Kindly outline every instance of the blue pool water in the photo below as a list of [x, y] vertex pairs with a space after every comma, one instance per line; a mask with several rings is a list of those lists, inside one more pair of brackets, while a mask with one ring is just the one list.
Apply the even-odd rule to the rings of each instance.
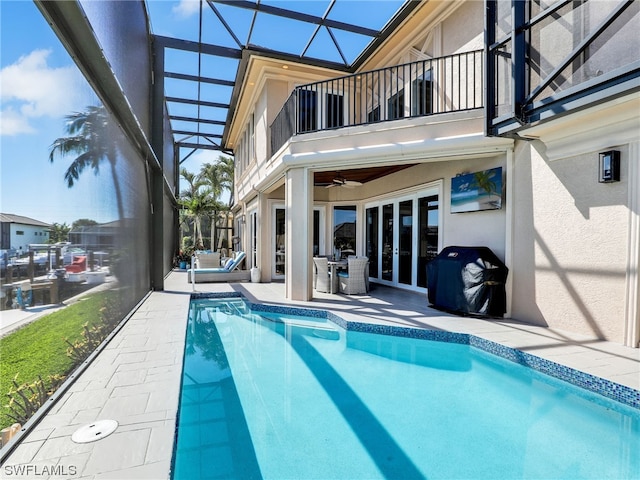
[[241, 299], [199, 299], [192, 301], [187, 332], [182, 391], [173, 470], [174, 480], [206, 478], [329, 479], [421, 478], [436, 479], [553, 479], [625, 479], [640, 478], [640, 411], [467, 345], [349, 331], [325, 319], [251, 310]]

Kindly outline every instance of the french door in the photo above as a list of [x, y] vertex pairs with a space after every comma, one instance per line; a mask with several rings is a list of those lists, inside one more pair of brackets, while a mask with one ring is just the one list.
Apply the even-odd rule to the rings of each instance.
[[[272, 247], [272, 268], [271, 275], [272, 279], [280, 280], [285, 278], [285, 270], [287, 258], [286, 245], [286, 208], [282, 205], [274, 205], [272, 208], [272, 230], [273, 234], [271, 243]], [[325, 254], [325, 206], [315, 206], [313, 213], [313, 234], [312, 245], [313, 255]]]
[[426, 289], [426, 263], [440, 251], [440, 234], [439, 189], [435, 187], [411, 195], [370, 203], [365, 206], [366, 226], [366, 253], [370, 260], [370, 280], [389, 285], [418, 290]]

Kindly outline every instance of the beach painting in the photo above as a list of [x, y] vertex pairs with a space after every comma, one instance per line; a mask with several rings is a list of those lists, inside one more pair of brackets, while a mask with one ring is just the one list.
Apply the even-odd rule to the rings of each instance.
[[502, 191], [503, 187], [502, 174], [502, 167], [498, 167], [492, 169], [466, 174], [457, 175], [451, 179], [451, 213], [457, 213], [499, 209], [502, 209]]

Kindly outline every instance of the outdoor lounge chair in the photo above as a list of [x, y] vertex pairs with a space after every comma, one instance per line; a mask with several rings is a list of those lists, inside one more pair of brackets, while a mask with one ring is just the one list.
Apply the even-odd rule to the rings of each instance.
[[221, 256], [219, 252], [198, 252], [195, 256], [196, 268], [216, 268], [220, 267], [220, 258]]
[[245, 281], [250, 280], [250, 272], [247, 270], [241, 270], [239, 269], [246, 256], [246, 252], [240, 251], [227, 261], [224, 267], [204, 268], [196, 268], [192, 271], [191, 269], [187, 270], [188, 283], [192, 283], [192, 273], [194, 273], [195, 283], [214, 282], [222, 282]]
[[367, 293], [367, 282], [365, 277], [365, 273], [369, 261], [367, 257], [348, 257], [348, 272], [339, 272], [337, 276], [339, 281], [340, 292], [351, 295], [352, 294], [360, 294]]

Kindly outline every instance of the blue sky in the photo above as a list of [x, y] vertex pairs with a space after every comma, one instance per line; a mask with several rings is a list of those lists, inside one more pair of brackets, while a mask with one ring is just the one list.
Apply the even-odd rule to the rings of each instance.
[[[93, 193], [106, 176], [96, 177], [90, 171], [84, 172], [74, 187], [69, 189], [63, 179], [69, 160], [64, 158], [49, 162], [49, 147], [56, 138], [64, 135], [64, 115], [98, 104], [98, 100], [34, 4], [28, 0], [0, 0], [0, 211], [31, 217], [46, 222], [71, 223], [78, 218], [90, 218], [100, 222], [112, 221], [117, 217], [114, 201]], [[153, 34], [198, 41], [198, 1], [188, 0], [177, 1], [153, 0], [149, 4]], [[313, 31], [313, 26], [293, 23], [289, 20], [262, 16], [256, 23], [251, 43], [299, 54]], [[376, 8], [368, 8], [372, 2], [357, 1], [337, 2], [331, 14], [333, 19], [379, 29], [401, 4], [401, 0], [375, 1]], [[209, 10], [203, 21], [203, 42], [238, 48], [235, 42]], [[246, 40], [251, 11], [219, 5], [217, 7], [242, 41]], [[285, 1], [263, 0], [264, 3], [321, 16], [329, 1]], [[323, 28], [307, 53], [337, 61], [341, 58]], [[344, 34], [338, 31], [336, 35], [348, 59], [352, 60], [364, 47], [370, 39], [358, 35], [342, 38]], [[195, 173], [203, 162], [214, 162], [221, 152], [201, 150], [194, 154], [182, 165]], [[218, 64], [203, 66], [202, 74], [220, 78], [226, 74], [232, 80], [235, 75], [235, 64], [228, 64], [225, 73]], [[174, 71], [196, 74], [193, 58], [181, 58], [176, 54]], [[177, 96], [196, 98], [193, 88]], [[171, 82], [167, 82], [167, 95], [173, 95]], [[279, 31], [286, 31], [287, 35], [273, 35]], [[292, 35], [301, 40], [291, 42]]]

